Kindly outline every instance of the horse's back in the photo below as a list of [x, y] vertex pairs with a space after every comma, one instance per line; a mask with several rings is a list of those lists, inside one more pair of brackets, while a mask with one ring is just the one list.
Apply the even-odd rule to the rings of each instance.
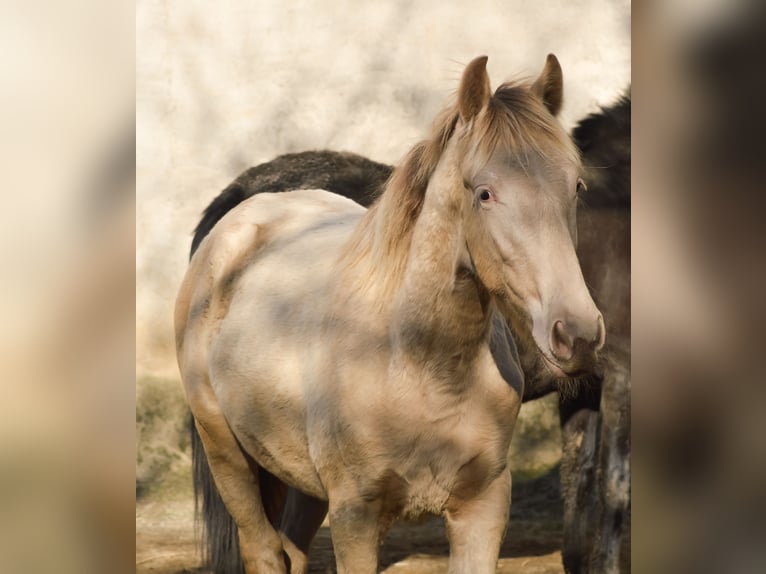
[[241, 229], [245, 227], [260, 226], [262, 230], [269, 230], [269, 242], [288, 239], [292, 233], [310, 232], [318, 226], [331, 224], [335, 220], [340, 222], [346, 217], [354, 220], [365, 211], [360, 205], [343, 196], [319, 189], [297, 190], [268, 194], [260, 194], [249, 197], [224, 215], [220, 221], [205, 239], [202, 245], [210, 244], [206, 249], [209, 253], [224, 254], [231, 250], [232, 244], [242, 247]]
[[322, 322], [321, 300], [341, 249], [365, 210], [349, 199], [320, 190], [302, 190], [282, 193], [255, 195], [227, 213], [204, 240], [192, 259], [181, 297], [186, 293], [187, 325], [178, 325], [181, 343], [186, 337], [197, 349], [184, 349], [182, 356], [189, 357], [187, 370], [206, 369], [203, 378], [184, 373], [187, 394], [196, 379], [207, 379], [223, 414], [243, 448], [264, 467], [310, 494], [322, 495], [321, 486], [310, 463], [305, 426], [304, 382], [312, 342]]

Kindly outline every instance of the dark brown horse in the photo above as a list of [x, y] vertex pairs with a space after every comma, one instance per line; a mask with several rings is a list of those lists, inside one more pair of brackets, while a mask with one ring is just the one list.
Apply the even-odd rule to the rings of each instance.
[[[575, 380], [554, 378], [532, 349], [519, 348], [525, 377], [524, 402], [559, 390], [563, 445], [561, 477], [565, 513], [563, 558], [566, 572], [629, 572], [629, 524], [630, 518], [629, 449], [630, 225], [630, 96], [580, 122], [572, 134], [582, 154], [588, 188], [578, 214], [578, 252], [583, 272], [597, 306], [602, 310], [607, 330], [607, 346], [596, 376]], [[192, 254], [217, 222], [229, 211], [249, 197], [259, 193], [318, 188], [341, 194], [368, 208], [379, 195], [394, 168], [351, 153], [325, 150], [288, 154], [245, 171], [210, 203], [196, 229], [192, 244]], [[216, 534], [208, 537], [208, 560], [221, 568], [223, 556], [231, 556], [224, 544], [237, 545], [236, 531], [210, 482], [206, 465], [197, 440], [193, 440], [195, 492], [202, 497], [205, 526]], [[222, 528], [229, 536], [220, 536]]]
[[564, 535], [563, 558], [566, 571], [570, 573], [630, 572], [630, 126], [631, 96], [625, 96], [613, 106], [582, 120], [572, 133], [581, 152], [586, 170], [588, 191], [578, 212], [578, 254], [584, 275], [596, 303], [603, 312], [608, 335], [599, 378], [592, 384], [579, 385], [570, 393], [560, 393], [560, 410], [563, 444], [561, 479], [564, 504]]

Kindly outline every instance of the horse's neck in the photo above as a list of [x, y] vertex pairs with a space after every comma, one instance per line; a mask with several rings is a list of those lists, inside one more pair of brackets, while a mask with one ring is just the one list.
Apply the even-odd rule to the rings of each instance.
[[462, 177], [449, 165], [440, 165], [432, 176], [421, 212], [413, 231], [407, 264], [396, 301], [394, 323], [402, 344], [410, 348], [421, 347], [429, 353], [464, 357], [486, 342], [490, 324], [491, 307], [489, 294], [485, 291], [473, 272], [473, 265], [467, 249], [462, 222], [462, 210], [466, 208]]
[[[467, 208], [463, 179], [449, 156], [444, 157], [430, 177], [424, 201], [414, 222], [409, 214], [401, 210], [403, 200], [401, 196], [387, 191], [361, 222], [350, 239], [342, 259], [342, 274], [338, 277], [339, 291], [338, 305], [347, 310], [351, 306], [357, 306], [379, 327], [395, 337], [399, 345], [414, 351], [419, 348], [431, 355], [436, 351], [452, 356], [463, 356], [485, 343], [488, 337], [491, 309], [489, 294], [475, 277], [461, 222], [463, 209]], [[444, 154], [456, 154], [455, 146], [449, 146]]]

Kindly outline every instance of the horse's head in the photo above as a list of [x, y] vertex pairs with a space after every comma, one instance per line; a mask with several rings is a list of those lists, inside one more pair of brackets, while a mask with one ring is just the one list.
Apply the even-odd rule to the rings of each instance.
[[580, 174], [581, 166], [576, 148], [555, 117], [560, 109], [562, 100], [562, 73], [557, 59], [549, 54], [541, 75], [531, 85], [503, 84], [492, 95], [486, 68], [486, 56], [470, 62], [464, 73], [458, 93], [457, 113], [453, 136], [460, 161], [464, 191], [463, 214], [467, 248], [479, 279], [494, 296], [523, 344], [533, 341], [554, 376], [571, 376], [592, 369], [598, 350], [604, 345], [604, 322], [586, 287], [575, 251], [577, 197], [584, 187]]

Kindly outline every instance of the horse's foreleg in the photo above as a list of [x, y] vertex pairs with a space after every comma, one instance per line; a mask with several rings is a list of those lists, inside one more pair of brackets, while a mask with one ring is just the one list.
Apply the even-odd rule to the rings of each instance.
[[338, 502], [330, 492], [330, 523], [332, 540], [336, 558], [338, 574], [373, 574], [377, 572], [379, 544], [383, 533], [380, 522], [382, 505], [379, 500], [368, 501], [360, 498], [346, 499]]
[[293, 488], [289, 488], [286, 503], [283, 511], [280, 532], [285, 550], [290, 558], [290, 574], [305, 574], [308, 570], [308, 553], [311, 543], [327, 513], [328, 507], [328, 502], [307, 495]]
[[471, 499], [451, 502], [445, 515], [447, 531], [450, 545], [449, 574], [482, 574], [495, 572], [501, 543], [505, 532], [510, 506], [511, 482], [510, 472], [507, 470], [502, 473], [478, 496]]

